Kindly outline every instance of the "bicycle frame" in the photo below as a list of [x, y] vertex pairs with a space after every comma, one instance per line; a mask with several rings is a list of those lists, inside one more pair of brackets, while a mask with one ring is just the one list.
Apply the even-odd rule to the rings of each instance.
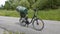
[[38, 12], [36, 11], [34, 11], [34, 14], [30, 22], [28, 23], [31, 24], [35, 17], [36, 20], [37, 18], [37, 16]]

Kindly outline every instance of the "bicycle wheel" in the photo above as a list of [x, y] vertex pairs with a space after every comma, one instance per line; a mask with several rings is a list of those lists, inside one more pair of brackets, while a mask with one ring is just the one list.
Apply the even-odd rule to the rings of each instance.
[[23, 18], [22, 17], [19, 21], [21, 26], [26, 26], [26, 22], [25, 24], [26, 20]]
[[35, 19], [32, 24], [34, 29], [40, 31], [44, 28], [44, 22], [40, 19]]

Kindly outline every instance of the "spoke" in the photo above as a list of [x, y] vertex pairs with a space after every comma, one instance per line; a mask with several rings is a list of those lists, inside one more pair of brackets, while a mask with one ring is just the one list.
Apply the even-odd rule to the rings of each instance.
[[34, 20], [34, 24], [33, 25], [34, 29], [39, 30], [43, 29], [44, 25], [44, 24], [41, 20], [37, 19], [39, 20]]

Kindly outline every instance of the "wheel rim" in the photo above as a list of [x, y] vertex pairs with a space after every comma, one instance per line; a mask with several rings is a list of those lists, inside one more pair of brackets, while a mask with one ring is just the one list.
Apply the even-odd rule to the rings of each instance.
[[[40, 31], [44, 28], [44, 24], [43, 21], [38, 19], [39, 20], [34, 20], [33, 24], [33, 28], [36, 30]], [[38, 24], [37, 25], [37, 23], [38, 23]]]

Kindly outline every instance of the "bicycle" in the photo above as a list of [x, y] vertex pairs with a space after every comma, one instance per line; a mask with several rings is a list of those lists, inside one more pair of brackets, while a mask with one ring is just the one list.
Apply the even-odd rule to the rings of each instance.
[[30, 22], [28, 20], [28, 16], [23, 18], [20, 18], [19, 22], [20, 20], [20, 25], [25, 26], [29, 27], [27, 26], [32, 23], [34, 29], [38, 31], [39, 31], [43, 30], [44, 26], [44, 24], [43, 20], [38, 18], [37, 15], [38, 13], [36, 9], [34, 12], [34, 14]]

